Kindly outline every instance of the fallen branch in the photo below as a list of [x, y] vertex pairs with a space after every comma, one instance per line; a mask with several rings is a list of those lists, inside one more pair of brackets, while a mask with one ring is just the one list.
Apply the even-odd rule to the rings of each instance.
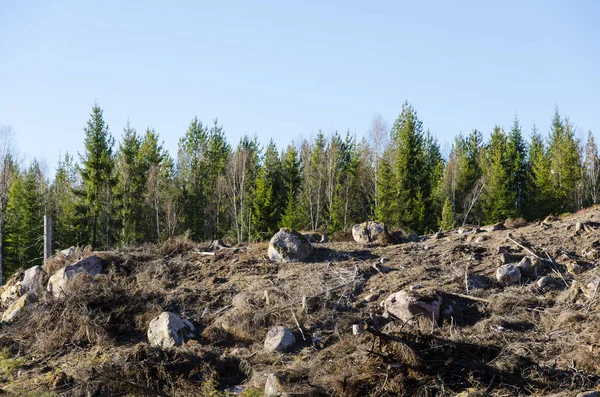
[[474, 296], [457, 293], [447, 292], [442, 292], [442, 294], [447, 295], [454, 296], [460, 298], [476, 301], [489, 304], [491, 301], [487, 299], [476, 297]]
[[306, 339], [303, 331], [293, 310], [291, 307], [290, 310], [292, 314], [294, 320], [301, 334], [304, 341], [306, 341]]

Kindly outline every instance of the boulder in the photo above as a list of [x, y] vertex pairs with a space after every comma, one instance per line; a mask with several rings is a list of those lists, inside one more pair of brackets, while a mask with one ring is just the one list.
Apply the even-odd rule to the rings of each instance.
[[537, 278], [544, 270], [544, 265], [540, 259], [536, 257], [532, 256], [525, 256], [518, 264], [517, 266], [522, 276], [526, 278], [533, 279]]
[[43, 272], [40, 266], [36, 265], [26, 270], [23, 274], [23, 278], [20, 283], [21, 287], [21, 293], [34, 293], [40, 285], [42, 280], [42, 274]]
[[419, 294], [414, 291], [403, 291], [405, 290], [390, 294], [384, 303], [384, 307], [387, 312], [405, 322], [409, 322], [418, 317], [424, 317], [437, 323], [440, 316], [440, 308], [442, 303], [442, 299], [439, 295], [435, 294], [431, 296]]
[[0, 300], [3, 306], [7, 306], [18, 299], [22, 295], [21, 290], [21, 279], [23, 275], [22, 273], [17, 273], [12, 276], [0, 290]]
[[497, 268], [496, 277], [497, 281], [504, 285], [508, 286], [512, 285], [519, 284], [521, 280], [521, 273], [518, 267], [513, 264], [507, 264]]
[[25, 294], [11, 304], [9, 306], [3, 313], [1, 321], [8, 323], [12, 322], [22, 311], [24, 309], [35, 300], [35, 296], [32, 294]]
[[542, 289], [546, 289], [550, 287], [554, 284], [554, 280], [552, 277], [548, 276], [543, 276], [538, 279], [535, 284], [538, 288]]
[[308, 239], [303, 235], [291, 229], [282, 228], [281, 230], [274, 235], [270, 241], [268, 249], [268, 254], [270, 259], [276, 262], [299, 262], [305, 260], [312, 254], [313, 248]]
[[265, 382], [264, 393], [264, 397], [302, 397], [316, 395], [321, 395], [321, 393], [315, 393], [314, 386], [307, 385], [305, 381], [303, 381], [301, 377], [292, 372], [278, 371], [279, 372], [272, 373], [268, 375]]
[[95, 276], [102, 273], [102, 261], [98, 256], [92, 255], [73, 264], [60, 269], [53, 274], [48, 281], [47, 290], [56, 298], [63, 296], [72, 287], [88, 281]]
[[389, 237], [385, 226], [383, 223], [367, 221], [363, 223], [354, 225], [352, 229], [352, 234], [355, 241], [362, 244], [367, 244], [377, 242], [386, 242]]
[[278, 326], [271, 328], [268, 332], [264, 342], [264, 347], [266, 351], [273, 352], [284, 352], [289, 350], [296, 342], [295, 336], [293, 334], [290, 330], [282, 326]]
[[76, 250], [77, 249], [73, 246], [72, 246], [68, 248], [60, 251], [60, 252], [65, 258], [70, 259], [74, 254]]
[[180, 345], [186, 341], [196, 336], [196, 331], [194, 326], [187, 320], [172, 312], [163, 312], [152, 320], [149, 325], [147, 335], [150, 345], [155, 346], [159, 346], [164, 348], [168, 348]]

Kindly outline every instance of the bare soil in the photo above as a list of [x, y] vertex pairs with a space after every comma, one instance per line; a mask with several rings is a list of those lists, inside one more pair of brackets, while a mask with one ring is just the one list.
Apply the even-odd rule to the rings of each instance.
[[[97, 254], [104, 259], [105, 273], [58, 301], [39, 290], [38, 302], [13, 323], [0, 327], [0, 386], [8, 395], [115, 396], [190, 396], [261, 395], [268, 374], [285, 373], [285, 389], [290, 395], [339, 396], [576, 396], [579, 392], [598, 389], [600, 381], [600, 293], [594, 290], [593, 280], [600, 280], [600, 268], [596, 269], [600, 246], [600, 208], [591, 208], [579, 213], [522, 226], [522, 222], [507, 222], [508, 229], [489, 231], [475, 228], [457, 229], [440, 236], [422, 236], [418, 242], [365, 246], [349, 241], [314, 244], [316, 251], [308, 262], [277, 264], [268, 260], [266, 243], [218, 249], [211, 255], [201, 254], [212, 249], [209, 244], [194, 244], [184, 239], [171, 240], [161, 246], [147, 245]], [[443, 298], [441, 320], [404, 322], [386, 315], [381, 304], [389, 294], [410, 288], [425, 296], [438, 294]], [[147, 343], [146, 331], [151, 319], [167, 309], [191, 320], [201, 336], [173, 349], [154, 348]], [[520, 285], [505, 287], [496, 281], [495, 274], [503, 255], [506, 263], [517, 263], [526, 254], [544, 259], [544, 274], [521, 281]], [[297, 342], [291, 353], [266, 353], [262, 347], [267, 330], [280, 324], [294, 332]], [[54, 258], [45, 266], [49, 273], [70, 262], [63, 258]], [[545, 287], [538, 287], [537, 280], [548, 275]], [[353, 336], [353, 324], [365, 331]]]

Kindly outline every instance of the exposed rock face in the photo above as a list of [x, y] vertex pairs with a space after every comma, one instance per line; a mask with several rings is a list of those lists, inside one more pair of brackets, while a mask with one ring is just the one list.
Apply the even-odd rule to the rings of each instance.
[[182, 318], [176, 314], [171, 312], [164, 312], [150, 322], [147, 335], [150, 345], [155, 346], [159, 346], [164, 348], [168, 348], [180, 345], [191, 338], [195, 337], [196, 333], [195, 327], [187, 320]]
[[9, 323], [13, 321], [19, 314], [19, 313], [35, 300], [34, 294], [24, 294], [17, 300], [12, 303], [6, 310], [3, 314], [1, 321]]
[[296, 340], [292, 332], [288, 329], [282, 326], [276, 326], [269, 330], [265, 339], [264, 343], [264, 347], [266, 351], [273, 352], [284, 352], [289, 350], [296, 342]]
[[512, 285], [519, 284], [521, 280], [521, 273], [518, 267], [513, 264], [508, 264], [501, 266], [497, 269], [496, 274], [496, 280], [506, 286]]
[[362, 244], [367, 244], [377, 242], [386, 242], [388, 235], [384, 224], [383, 223], [367, 221], [363, 223], [354, 225], [352, 229], [352, 234], [355, 241]]
[[432, 296], [422, 295], [412, 291], [399, 291], [388, 296], [384, 303], [385, 310], [389, 313], [403, 321], [407, 322], [419, 317], [424, 317], [437, 323], [440, 316], [440, 309], [442, 302], [442, 298], [437, 294]]
[[277, 262], [297, 262], [305, 260], [312, 254], [313, 248], [311, 244], [305, 236], [293, 230], [283, 228], [273, 236], [269, 243], [268, 254], [270, 259]]
[[533, 279], [537, 278], [544, 270], [544, 265], [541, 260], [535, 257], [531, 256], [526, 256], [521, 260], [517, 266], [522, 276], [526, 278]]
[[83, 259], [73, 264], [60, 269], [53, 274], [48, 281], [47, 290], [56, 298], [63, 296], [67, 293], [69, 289], [76, 285], [80, 285], [88, 281], [94, 276], [102, 273], [102, 260], [98, 257], [93, 255]]

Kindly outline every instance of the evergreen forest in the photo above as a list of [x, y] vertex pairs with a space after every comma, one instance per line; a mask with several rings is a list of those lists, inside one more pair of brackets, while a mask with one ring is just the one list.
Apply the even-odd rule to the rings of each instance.
[[455, 137], [447, 153], [442, 153], [438, 140], [423, 124], [413, 106], [406, 101], [393, 124], [389, 126], [379, 115], [373, 118], [369, 132], [361, 140], [349, 132], [328, 134], [319, 131], [313, 138], [278, 148], [272, 140], [265, 143], [252, 136], [244, 136], [237, 142], [228, 142], [224, 128], [217, 121], [207, 124], [194, 117], [179, 140], [176, 156], [165, 151], [158, 132], [150, 128], [137, 132], [128, 121], [120, 133], [109, 130], [100, 105], [94, 104], [83, 131], [84, 151], [76, 155], [64, 153], [50, 179], [36, 159], [24, 166], [7, 144], [1, 149], [0, 211], [4, 276], [42, 262], [43, 215], [52, 217], [53, 249], [90, 245], [99, 250], [126, 245], [163, 241], [177, 235], [186, 235], [195, 242], [226, 237], [231, 243], [267, 240], [281, 227], [325, 232], [333, 237], [366, 220], [378, 220], [393, 228], [421, 234], [450, 229], [465, 224], [492, 224], [510, 218], [541, 219], [547, 215], [568, 213], [599, 202], [600, 159], [592, 131], [583, 142], [571, 121], [555, 108], [549, 131], [539, 131], [535, 125], [525, 131], [517, 116], [508, 123], [509, 127], [493, 126], [485, 134], [477, 129]]

